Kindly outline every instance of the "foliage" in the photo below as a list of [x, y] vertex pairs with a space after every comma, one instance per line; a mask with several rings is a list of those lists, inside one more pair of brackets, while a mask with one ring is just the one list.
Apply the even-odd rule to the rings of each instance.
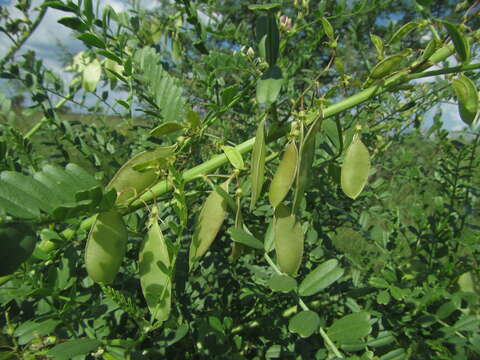
[[[357, 1], [291, 1], [251, 4], [241, 1], [159, 1], [151, 11], [134, 6], [123, 13], [91, 1], [45, 1], [35, 10], [30, 1], [18, 0], [13, 7], [0, 8], [0, 29], [12, 43], [0, 62], [0, 77], [19, 90], [30, 108], [20, 108], [0, 92], [0, 226], [4, 235], [11, 242], [36, 231], [36, 245], [31, 257], [0, 279], [0, 359], [67, 359], [222, 358], [245, 359], [282, 358], [311, 359], [472, 359], [480, 357], [480, 267], [480, 186], [478, 70], [479, 31], [478, 2], [361, 0]], [[74, 79], [67, 84], [31, 50], [23, 51], [24, 44], [52, 8], [65, 15], [58, 21], [86, 46], [67, 65]], [[466, 128], [457, 134], [442, 129], [440, 104], [453, 100]], [[63, 113], [66, 104], [82, 108], [84, 114]], [[86, 268], [85, 251], [87, 237], [94, 242]], [[119, 237], [122, 247], [103, 254]], [[20, 239], [7, 249], [21, 248], [26, 240]], [[430, 125], [426, 112], [438, 109]]]

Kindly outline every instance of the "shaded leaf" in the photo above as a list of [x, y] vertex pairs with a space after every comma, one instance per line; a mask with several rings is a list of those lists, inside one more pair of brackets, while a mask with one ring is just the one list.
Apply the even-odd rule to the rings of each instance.
[[242, 228], [234, 227], [230, 227], [228, 230], [233, 240], [234, 241], [245, 245], [253, 248], [263, 250], [264, 246], [264, 245], [261, 241], [257, 239], [252, 235], [248, 233], [244, 230]]
[[49, 350], [47, 351], [46, 355], [56, 360], [67, 360], [71, 359], [76, 356], [83, 355], [87, 355], [90, 353], [95, 351], [102, 343], [95, 339], [88, 339], [79, 339], [71, 340], [58, 344]]
[[268, 281], [268, 285], [273, 291], [278, 292], [287, 293], [297, 288], [297, 283], [295, 279], [287, 275], [283, 274], [279, 275], [280, 274], [273, 274], [271, 278]]
[[263, 104], [270, 104], [276, 101], [281, 89], [283, 82], [283, 77], [282, 70], [277, 66], [273, 66], [268, 69], [261, 77], [257, 82], [256, 91], [256, 96], [258, 103]]
[[370, 323], [370, 319], [368, 313], [364, 312], [359, 312], [357, 313], [349, 314], [334, 322], [328, 329], [327, 334], [330, 338], [333, 341], [340, 344], [351, 342], [357, 340], [370, 334], [372, 329]]
[[302, 337], [306, 338], [310, 336], [317, 331], [320, 325], [320, 319], [317, 313], [312, 311], [302, 311], [291, 318], [289, 322], [289, 331], [298, 334]]
[[323, 263], [318, 266], [308, 274], [302, 282], [299, 287], [299, 294], [302, 296], [310, 296], [315, 294], [329, 286], [336, 281], [343, 275], [344, 271], [341, 267], [338, 266], [338, 261], [334, 258]]

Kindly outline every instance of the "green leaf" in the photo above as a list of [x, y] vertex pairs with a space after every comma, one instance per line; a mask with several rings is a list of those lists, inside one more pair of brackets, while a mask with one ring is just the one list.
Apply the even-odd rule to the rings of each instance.
[[471, 53], [470, 44], [468, 39], [458, 25], [445, 21], [441, 21], [447, 30], [452, 40], [454, 47], [459, 59], [466, 64], [470, 62], [471, 57]]
[[344, 269], [338, 266], [338, 261], [334, 258], [323, 263], [318, 266], [307, 275], [300, 285], [299, 290], [299, 294], [302, 296], [310, 296], [315, 294], [329, 286], [339, 279], [344, 273]]
[[70, 176], [76, 182], [78, 190], [89, 189], [98, 186], [99, 182], [89, 173], [79, 166], [73, 163], [66, 164], [65, 170]]
[[224, 107], [228, 107], [232, 105], [232, 103], [239, 98], [240, 93], [237, 85], [233, 85], [223, 89], [221, 92], [222, 104]]
[[18, 342], [21, 346], [27, 344], [37, 337], [42, 337], [51, 334], [55, 329], [62, 321], [51, 319], [40, 321], [28, 321], [23, 323], [15, 329], [14, 336], [18, 338]]
[[282, 85], [284, 81], [282, 71], [278, 66], [273, 66], [268, 69], [257, 82], [256, 91], [256, 97], [259, 104], [270, 104], [276, 101], [281, 89]]
[[234, 241], [248, 246], [257, 249], [263, 250], [264, 246], [264, 245], [261, 241], [257, 239], [252, 235], [248, 233], [244, 230], [240, 228], [236, 227], [230, 227], [228, 230], [233, 240]]
[[174, 132], [179, 131], [184, 129], [184, 125], [180, 123], [172, 122], [165, 122], [150, 131], [150, 135], [156, 137], [160, 137]]
[[243, 159], [241, 154], [235, 147], [229, 146], [222, 146], [222, 149], [230, 162], [234, 167], [240, 170], [246, 169], [245, 168], [245, 167]]
[[[105, 57], [113, 61], [118, 65], [121, 66], [122, 64], [122, 59], [112, 52], [107, 50], [97, 50], [96, 52], [97, 54]], [[111, 70], [113, 70], [112, 68]]]
[[301, 337], [306, 338], [310, 336], [315, 333], [320, 325], [320, 319], [317, 313], [310, 311], [302, 311], [291, 318], [289, 322], [289, 331], [295, 333], [299, 334]]
[[94, 13], [93, 9], [92, 0], [84, 0], [84, 13], [86, 17], [90, 24], [92, 22], [95, 16]]
[[401, 27], [393, 34], [391, 40], [390, 38], [389, 44], [392, 44], [402, 39], [410, 32], [420, 26], [420, 23], [412, 21], [405, 24]]
[[13, 171], [3, 171], [0, 176], [0, 188], [7, 184], [16, 187], [19, 192], [23, 192], [29, 196], [29, 201], [40, 209], [50, 214], [53, 210], [56, 203], [55, 196], [50, 195], [50, 190], [42, 184], [37, 181], [33, 178]]
[[106, 46], [105, 42], [96, 35], [92, 33], [83, 33], [75, 37], [83, 42], [84, 42], [85, 45], [98, 48], [104, 49], [107, 47]]
[[261, 10], [265, 11], [270, 10], [275, 10], [281, 8], [281, 4], [279, 3], [272, 3], [268, 4], [256, 4], [250, 5], [249, 4], [248, 9], [255, 11], [259, 11]]
[[265, 234], [264, 245], [265, 252], [269, 253], [271, 251], [274, 249], [274, 221], [271, 221], [268, 226]]
[[57, 22], [67, 27], [80, 32], [88, 30], [88, 27], [80, 18], [76, 17], [64, 17], [60, 19]]
[[62, 3], [64, 2], [58, 1], [47, 1], [42, 4], [42, 7], [50, 7], [55, 9], [64, 11], [71, 12], [78, 14], [79, 10], [78, 5], [77, 7], [74, 3], [70, 2], [67, 4]]
[[332, 26], [328, 20], [327, 18], [323, 17], [321, 19], [323, 29], [326, 35], [330, 41], [334, 41], [335, 40], [334, 35], [334, 31]]
[[373, 277], [369, 279], [369, 284], [374, 287], [379, 288], [389, 288], [390, 286], [390, 285], [385, 279], [378, 277]]
[[377, 301], [379, 304], [386, 305], [390, 302], [390, 295], [388, 291], [389, 290], [382, 290], [384, 291], [380, 291], [377, 296]]
[[467, 272], [463, 274], [458, 278], [457, 282], [459, 287], [461, 291], [466, 292], [475, 292], [475, 283], [471, 272]]
[[273, 291], [278, 292], [287, 293], [297, 288], [297, 283], [295, 279], [285, 274], [273, 274], [271, 278], [268, 281], [268, 285]]
[[276, 63], [278, 57], [279, 47], [279, 31], [277, 21], [275, 16], [273, 13], [269, 13], [266, 15], [262, 15], [257, 18], [256, 29], [256, 38], [259, 43], [259, 48], [260, 56], [265, 60], [266, 60], [270, 67], [273, 67]]
[[175, 335], [173, 339], [168, 341], [166, 345], [170, 346], [181, 340], [188, 332], [189, 328], [188, 324], [184, 323], [180, 325], [175, 332]]
[[178, 122], [184, 118], [185, 106], [185, 100], [182, 94], [182, 88], [178, 85], [176, 80], [165, 70], [161, 64], [162, 60], [161, 56], [152, 48], [146, 47], [136, 52], [135, 57], [135, 61], [143, 72], [141, 79], [148, 87], [149, 91], [156, 105], [160, 110], [160, 114], [165, 122]]
[[370, 321], [368, 313], [364, 312], [359, 312], [357, 313], [349, 314], [334, 322], [328, 329], [327, 334], [331, 340], [339, 344], [347, 343], [352, 342], [368, 335], [369, 335], [372, 329], [371, 328]]
[[76, 356], [83, 355], [87, 355], [90, 353], [95, 351], [102, 343], [95, 339], [77, 339], [64, 342], [55, 346], [46, 353], [46, 355], [55, 359], [56, 360], [66, 360], [71, 359]]
[[265, 162], [266, 149], [265, 140], [264, 130], [265, 124], [265, 120], [262, 120], [259, 124], [256, 132], [256, 136], [254, 145], [252, 153], [251, 168], [251, 193], [250, 212], [254, 209], [255, 204], [260, 196], [264, 182]]
[[409, 358], [405, 352], [406, 351], [402, 348], [400, 348], [391, 351], [386, 354], [382, 355], [379, 359], [380, 360], [405, 360]]
[[27, 219], [31, 219], [36, 218], [40, 216], [40, 212], [35, 199], [30, 199], [27, 192], [25, 193], [13, 185], [9, 184], [5, 182], [1, 181], [0, 184], [0, 208], [3, 208], [6, 212], [15, 217]]
[[367, 341], [367, 345], [371, 347], [380, 347], [388, 345], [394, 342], [395, 338], [390, 331], [381, 331], [377, 336], [375, 339], [372, 339]]
[[25, 218], [35, 218], [40, 216], [39, 210], [51, 215], [54, 214], [56, 209], [67, 204], [71, 207], [76, 201], [75, 194], [98, 186], [97, 182], [92, 176], [75, 164], [67, 164], [65, 169], [55, 167], [47, 164], [41, 171], [34, 174], [33, 177], [10, 171], [5, 171], [0, 174], [0, 208], [4, 208], [4, 211], [16, 217]]

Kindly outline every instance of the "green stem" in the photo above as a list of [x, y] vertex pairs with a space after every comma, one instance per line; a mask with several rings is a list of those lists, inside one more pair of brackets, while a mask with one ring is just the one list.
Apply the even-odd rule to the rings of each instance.
[[39, 14], [35, 20], [32, 24], [28, 32], [26, 32], [18, 42], [11, 47], [9, 51], [0, 61], [0, 68], [4, 68], [3, 67], [8, 61], [12, 59], [15, 54], [28, 39], [33, 33], [40, 23], [45, 15], [47, 10], [47, 8], [42, 8]]
[[[422, 77], [424, 73], [414, 74], [409, 75], [404, 73], [398, 73], [382, 81], [367, 88], [324, 109], [323, 116], [324, 119], [335, 115], [352, 108], [374, 97], [390, 90], [394, 87], [416, 78]], [[187, 170], [182, 175], [183, 181], [186, 183], [211, 172], [229, 162], [225, 154], [221, 154], [213, 157], [209, 160], [197, 166]], [[155, 185], [138, 199], [131, 204], [125, 213], [129, 213], [141, 207], [147, 202], [172, 190], [172, 186], [167, 180], [163, 180]], [[439, 49], [429, 60], [432, 65], [445, 59], [454, 53], [453, 46], [449, 45]], [[255, 142], [255, 138], [251, 138], [240, 144], [236, 148], [241, 154], [251, 151]], [[84, 230], [89, 228], [92, 224], [95, 218], [91, 217], [86, 219], [81, 223], [80, 228]], [[67, 229], [62, 234], [67, 238], [71, 237], [75, 231], [71, 229]], [[285, 136], [287, 130], [285, 128]]]
[[341, 353], [328, 336], [325, 332], [321, 326], [319, 330], [319, 331], [326, 344], [331, 348], [336, 357], [343, 359], [344, 357]]
[[462, 72], [480, 69], [480, 63], [475, 63], [477, 64], [464, 65], [453, 67], [446, 68], [438, 70], [424, 72], [415, 74], [411, 74], [407, 76], [408, 81], [416, 79], [435, 76]]
[[282, 275], [282, 273], [274, 263], [273, 261], [268, 254], [268, 253], [265, 252], [264, 255], [265, 258], [269, 264], [274, 270], [278, 275]]

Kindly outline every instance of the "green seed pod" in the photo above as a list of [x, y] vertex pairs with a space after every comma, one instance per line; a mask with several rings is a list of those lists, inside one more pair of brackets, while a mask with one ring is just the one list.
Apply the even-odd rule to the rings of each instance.
[[403, 52], [386, 58], [375, 65], [371, 72], [369, 76], [370, 78], [375, 80], [383, 78], [388, 75], [400, 69], [402, 65], [403, 61], [410, 53], [408, 50]]
[[389, 44], [392, 44], [404, 38], [408, 33], [417, 28], [422, 24], [413, 21], [406, 24], [405, 24], [395, 32], [389, 42]]
[[295, 213], [297, 212], [303, 199], [305, 190], [307, 189], [310, 183], [312, 167], [315, 155], [316, 139], [316, 133], [323, 122], [321, 120], [317, 120], [309, 129], [301, 144], [300, 149], [298, 168], [292, 212]]
[[126, 251], [127, 235], [127, 231], [121, 215], [115, 211], [110, 211], [99, 214], [89, 233], [85, 253], [85, 263], [88, 274], [96, 283], [111, 283], [117, 274]]
[[172, 290], [171, 273], [170, 269], [171, 263], [167, 245], [160, 228], [157, 218], [158, 211], [156, 206], [151, 215], [149, 223], [149, 228], [141, 247], [139, 255], [139, 273], [142, 291], [152, 316], [159, 321], [165, 321], [169, 316], [171, 309], [171, 294]]
[[469, 63], [471, 59], [471, 51], [470, 44], [468, 39], [459, 25], [451, 23], [446, 21], [442, 21], [448, 32], [452, 40], [454, 47], [459, 59], [465, 64]]
[[269, 200], [271, 205], [275, 208], [281, 203], [288, 193], [292, 185], [296, 175], [298, 162], [298, 151], [294, 141], [292, 141], [286, 146], [284, 154], [279, 164], [278, 168], [270, 185], [269, 192]]
[[[189, 265], [191, 270], [196, 261], [205, 254], [213, 242], [219, 231], [222, 225], [226, 215], [226, 203], [223, 197], [216, 191], [212, 191], [205, 201], [198, 217], [194, 234], [190, 247], [189, 256]], [[229, 179], [220, 186], [228, 192]]]
[[265, 161], [266, 148], [264, 130], [265, 122], [263, 119], [260, 123], [256, 132], [255, 144], [252, 151], [251, 170], [251, 193], [250, 212], [254, 209], [256, 202], [260, 196], [264, 181]]
[[[117, 204], [124, 205], [136, 195], [140, 194], [154, 184], [158, 177], [157, 172], [153, 163], [157, 161], [157, 165], [164, 165], [165, 159], [173, 155], [175, 150], [176, 146], [166, 146], [150, 150], [145, 151], [138, 154], [126, 162], [117, 172], [107, 186], [107, 190], [114, 188], [119, 194], [117, 198]], [[143, 164], [148, 164], [144, 169], [139, 169]]]
[[460, 116], [464, 123], [471, 125], [475, 119], [475, 118], [480, 106], [479, 101], [477, 90], [474, 82], [464, 75], [461, 75], [460, 77], [452, 81], [452, 86], [455, 92], [458, 102], [458, 108]]
[[30, 257], [35, 247], [36, 239], [36, 234], [29, 226], [23, 223], [14, 223], [12, 224], [4, 224], [0, 225], [0, 276], [8, 275], [16, 271], [22, 263]]
[[302, 260], [304, 244], [304, 234], [300, 222], [297, 221], [294, 215], [291, 215], [289, 209], [283, 205], [279, 205], [275, 211], [274, 228], [274, 239], [277, 262], [281, 271], [293, 276], [295, 276], [300, 266]]
[[344, 193], [349, 197], [353, 199], [357, 198], [366, 184], [368, 179], [370, 168], [370, 159], [368, 150], [361, 141], [357, 133], [348, 148], [341, 168], [341, 186]]

